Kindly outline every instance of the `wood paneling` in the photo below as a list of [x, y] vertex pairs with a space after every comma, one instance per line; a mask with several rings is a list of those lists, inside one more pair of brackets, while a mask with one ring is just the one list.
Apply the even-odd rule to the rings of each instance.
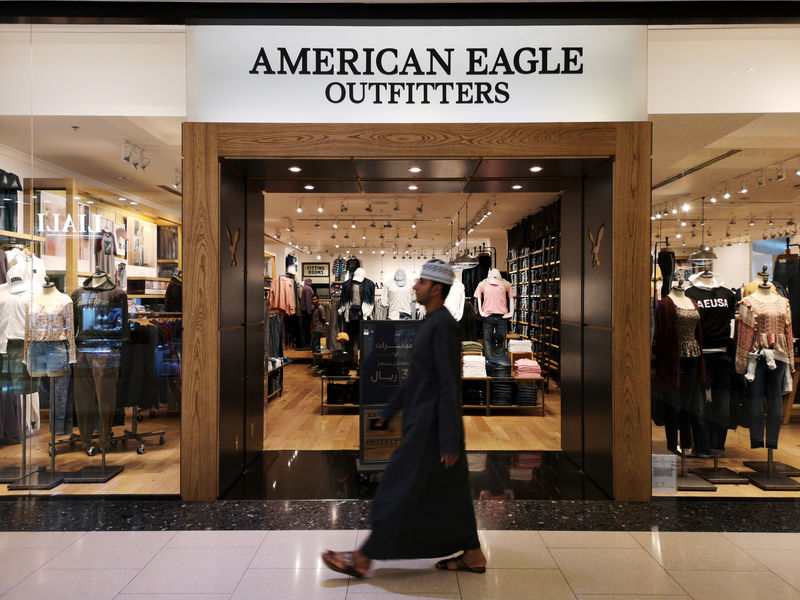
[[219, 144], [220, 156], [231, 158], [376, 157], [460, 158], [481, 157], [502, 158], [535, 157], [545, 158], [610, 156], [616, 152], [616, 128], [614, 123], [592, 123], [588, 124], [376, 124], [372, 125], [352, 124], [219, 124]]
[[181, 447], [181, 496], [187, 500], [216, 500], [218, 484], [219, 372], [219, 225], [220, 221], [217, 128], [215, 124], [183, 123], [183, 172], [184, 276], [184, 336]]
[[652, 136], [650, 123], [619, 123], [617, 127], [617, 144], [614, 176], [612, 317], [613, 327], [613, 432], [614, 498], [621, 501], [648, 501], [651, 496], [650, 469], [650, 399], [649, 281], [650, 199]]

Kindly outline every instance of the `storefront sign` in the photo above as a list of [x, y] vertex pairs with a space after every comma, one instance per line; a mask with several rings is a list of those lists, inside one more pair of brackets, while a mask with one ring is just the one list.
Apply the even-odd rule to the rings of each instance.
[[93, 233], [101, 232], [103, 217], [95, 214], [93, 222], [89, 215], [84, 214], [80, 214], [77, 222], [73, 219], [72, 215], [68, 213], [65, 215], [55, 212], [46, 211], [46, 212], [36, 214], [37, 218], [35, 232], [38, 235], [50, 235], [77, 236], [80, 234]]
[[188, 28], [188, 120], [227, 122], [557, 122], [646, 120], [647, 29], [639, 26], [531, 27], [231, 27], [198, 26]]

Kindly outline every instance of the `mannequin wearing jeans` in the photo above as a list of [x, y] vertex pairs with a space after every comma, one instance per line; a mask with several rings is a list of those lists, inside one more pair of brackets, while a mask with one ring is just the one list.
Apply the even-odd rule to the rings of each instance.
[[[749, 360], [756, 359], [754, 377], [747, 385], [750, 419], [751, 448], [764, 447], [764, 416], [766, 404], [766, 448], [777, 448], [782, 412], [782, 395], [787, 366], [792, 372], [794, 363], [791, 312], [788, 300], [773, 293], [766, 276], [754, 293], [744, 299], [740, 307], [740, 319], [736, 361], [736, 372], [742, 374], [746, 373]], [[771, 350], [773, 361], [763, 356], [765, 350]]]
[[502, 279], [499, 269], [490, 269], [488, 278], [479, 284], [475, 291], [474, 296], [478, 301], [479, 312], [483, 319], [483, 342], [484, 354], [488, 360], [499, 346], [500, 351], [504, 350], [507, 330], [507, 321], [514, 313], [514, 290], [510, 283]]
[[680, 434], [681, 447], [685, 450], [694, 446], [696, 457], [710, 457], [708, 436], [703, 415], [704, 399], [701, 391], [706, 372], [702, 358], [702, 339], [699, 321], [700, 317], [695, 301], [685, 295], [681, 284], [677, 284], [666, 298], [661, 299], [656, 313], [655, 340], [656, 372], [665, 414], [664, 418], [668, 450], [678, 452], [678, 430]]

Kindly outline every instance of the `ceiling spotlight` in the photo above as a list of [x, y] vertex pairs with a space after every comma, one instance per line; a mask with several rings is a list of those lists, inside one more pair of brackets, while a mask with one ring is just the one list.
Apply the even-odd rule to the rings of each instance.
[[132, 206], [138, 205], [138, 202], [132, 201], [129, 203]]
[[766, 171], [767, 170], [763, 169], [756, 175], [757, 181], [757, 185], [758, 187], [762, 187], [766, 185]]
[[774, 222], [770, 216], [769, 219], [768, 226], [772, 227], [773, 225], [774, 227]]
[[416, 229], [417, 227], [415, 220], [414, 222], [413, 220], [411, 225], [412, 229]]
[[368, 212], [372, 212], [373, 208], [372, 210], [371, 200], [369, 201], [368, 202], [366, 208], [365, 206], [365, 211]]
[[336, 243], [335, 246], [337, 249], [340, 247], [338, 243]]
[[741, 187], [739, 191], [740, 194], [746, 194], [748, 191], [746, 181], [746, 179], [743, 179], [742, 182]]
[[678, 211], [678, 210], [677, 206], [673, 206], [671, 210], [671, 213], [674, 215], [676, 215]]
[[374, 220], [372, 220], [370, 224], [370, 228], [376, 228], [376, 224]]
[[338, 229], [338, 222], [334, 222], [332, 226], [334, 230], [335, 229]]
[[319, 200], [318, 202], [317, 211], [318, 213], [322, 213], [324, 209], [323, 210], [323, 205], [322, 200]]
[[298, 203], [296, 209], [297, 214], [298, 213], [302, 213], [303, 211], [302, 201], [298, 201]]
[[410, 168], [409, 167], [408, 171], [415, 174], [418, 173], [420, 173], [422, 169], [420, 167], [414, 166]]
[[713, 203], [717, 203], [717, 199], [715, 195], [711, 194], [713, 195], [710, 198], [710, 202]]
[[750, 223], [749, 221], [749, 226], [752, 227], [756, 224], [755, 223], [753, 219], [751, 217]]
[[351, 229], [355, 229], [356, 227], [356, 225], [354, 221], [352, 222], [351, 223]]
[[395, 204], [393, 208], [393, 211], [398, 212], [400, 211], [399, 202], [396, 198], [395, 203]]
[[688, 203], [684, 203], [681, 208], [683, 212], [689, 212], [690, 209], [690, 205]]
[[414, 184], [410, 185], [409, 185], [407, 189], [411, 191], [415, 191], [419, 189], [417, 185], [412, 185]]
[[662, 218], [662, 214], [660, 212], [656, 213], [656, 219], [660, 219]]
[[315, 224], [315, 228], [319, 229], [321, 227], [320, 224], [319, 220], [317, 220], [317, 222]]
[[288, 170], [293, 173], [298, 173], [302, 171], [302, 170], [300, 167], [296, 166], [290, 166]]
[[376, 251], [374, 250], [371, 251], [372, 254], [376, 254]]
[[350, 254], [350, 250], [348, 250], [350, 249], [346, 250], [346, 254], [350, 255], [348, 254]]
[[418, 211], [416, 212], [422, 213], [423, 211], [423, 204], [422, 200], [419, 200], [416, 210]]
[[118, 200], [121, 202], [126, 202], [127, 200], [126, 198], [122, 197], [118, 197]]
[[316, 259], [319, 260], [321, 259], [321, 256], [319, 255], [317, 255]]
[[86, 204], [94, 204], [94, 201], [92, 200], [88, 200], [87, 199]]
[[73, 199], [76, 200], [81, 200], [81, 196], [73, 196]]
[[384, 255], [385, 253], [384, 249], [383, 251], [382, 249], [380, 252], [381, 255]]
[[331, 234], [330, 238], [332, 239], [336, 239], [336, 235], [335, 232]]
[[340, 203], [340, 212], [344, 213], [348, 211], [348, 208], [344, 200], [343, 199]]
[[348, 232], [345, 232], [344, 237], [344, 239], [349, 239], [350, 237]]
[[723, 194], [723, 198], [727, 200], [728, 199], [730, 199], [731, 195], [727, 190], [728, 189], [724, 189]]
[[359, 250], [359, 254], [363, 254], [363, 250]]
[[384, 224], [384, 228], [392, 228], [391, 222], [387, 219]]
[[304, 186], [304, 189], [309, 190], [314, 190], [315, 188], [313, 185], [309, 184], [308, 184]]
[[785, 179], [785, 166], [782, 164], [776, 171], [776, 181], [781, 181]]
[[681, 221], [680, 225], [682, 226], [680, 227], [686, 227], [687, 225], [686, 221]]
[[522, 189], [523, 186], [518, 184], [514, 185], [512, 185], [512, 189], [514, 190], [518, 190]]
[[535, 165], [536, 166], [532, 166], [529, 170], [532, 172], [537, 173], [542, 171], [543, 170], [541, 166]]
[[798, 167], [798, 168], [795, 172], [796, 175], [799, 176], [800, 176], [800, 167]]
[[655, 221], [656, 220], [656, 216], [652, 215], [651, 216], [651, 221]]
[[366, 240], [366, 234], [362, 234], [362, 240]]
[[679, 233], [678, 233], [674, 236], [678, 239], [682, 238], [681, 237], [681, 234]]

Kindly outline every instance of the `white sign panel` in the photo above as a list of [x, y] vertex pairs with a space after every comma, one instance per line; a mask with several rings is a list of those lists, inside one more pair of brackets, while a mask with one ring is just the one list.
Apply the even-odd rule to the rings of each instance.
[[187, 73], [188, 120], [196, 122], [577, 122], [647, 120], [647, 28], [642, 26], [510, 27], [380, 27], [201, 26], [188, 28]]

